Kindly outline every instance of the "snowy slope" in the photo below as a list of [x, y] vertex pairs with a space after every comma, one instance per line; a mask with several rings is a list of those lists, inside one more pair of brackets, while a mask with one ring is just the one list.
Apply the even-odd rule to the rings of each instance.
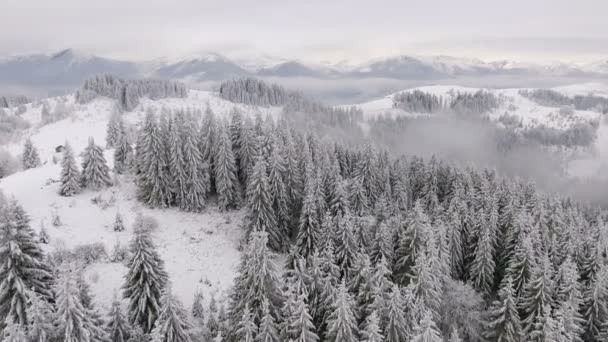
[[[519, 116], [524, 126], [534, 126], [543, 124], [549, 127], [560, 128], [569, 128], [574, 122], [597, 120], [600, 116], [598, 112], [579, 110], [575, 110], [572, 115], [560, 115], [559, 108], [542, 106], [519, 94], [522, 88], [502, 89], [496, 89], [476, 88], [446, 85], [426, 86], [407, 89], [388, 95], [378, 99], [355, 105], [363, 110], [367, 118], [372, 118], [378, 115], [386, 114], [411, 116], [416, 115], [429, 115], [427, 114], [406, 112], [400, 109], [393, 109], [393, 95], [403, 92], [417, 90], [443, 97], [449, 101], [456, 93], [474, 93], [480, 90], [493, 93], [503, 100], [501, 105], [488, 115], [492, 119], [497, 119], [506, 112], [510, 114]], [[606, 85], [596, 84], [585, 84], [559, 88], [554, 90], [568, 89], [562, 93], [569, 95], [594, 93], [595, 88], [598, 95], [605, 89]]]
[[[83, 105], [74, 103], [73, 96], [47, 99], [51, 108], [59, 101], [63, 101], [72, 112], [67, 119], [39, 127], [41, 105], [30, 104], [23, 115], [33, 126], [24, 136], [31, 135], [32, 140], [39, 150], [43, 165], [38, 168], [22, 171], [0, 180], [0, 188], [4, 193], [17, 199], [31, 216], [32, 226], [37, 232], [43, 224], [51, 237], [51, 244], [44, 246], [48, 252], [58, 248], [72, 248], [80, 244], [102, 242], [109, 254], [117, 241], [126, 246], [132, 235], [132, 224], [137, 214], [141, 213], [154, 217], [159, 223], [159, 227], [154, 233], [154, 240], [165, 263], [175, 292], [186, 305], [190, 305], [196, 292], [199, 288], [207, 300], [214, 294], [220, 300], [232, 283], [240, 254], [237, 248], [242, 237], [241, 221], [245, 211], [221, 213], [212, 204], [201, 214], [185, 213], [175, 209], [160, 210], [143, 207], [136, 199], [133, 179], [128, 176], [119, 176], [115, 185], [100, 192], [87, 190], [73, 197], [58, 196], [60, 165], [53, 163], [53, 156], [62, 157], [55, 154], [55, 147], [69, 141], [78, 156], [83, 151], [90, 135], [98, 144], [104, 147], [107, 121], [114, 108], [114, 101], [102, 97]], [[164, 107], [170, 109], [192, 108], [204, 110], [208, 105], [219, 118], [228, 118], [229, 112], [236, 106], [246, 115], [278, 115], [279, 108], [261, 108], [231, 103], [210, 92], [190, 91], [188, 97], [183, 99], [143, 100], [135, 110], [124, 115], [125, 122], [136, 124], [144, 117], [146, 110], [152, 108], [159, 112]], [[101, 262], [89, 266], [85, 275], [91, 286], [99, 305], [106, 311], [115, 291], [120, 289], [126, 268], [120, 263]], [[113, 232], [112, 226], [117, 211], [122, 215], [126, 228], [124, 232]], [[23, 138], [5, 147], [14, 155], [21, 153]], [[54, 212], [58, 214], [62, 222], [62, 226], [54, 227], [51, 223]], [[110, 204], [105, 209], [91, 200], [98, 196]], [[113, 150], [105, 150], [105, 157], [112, 168]]]

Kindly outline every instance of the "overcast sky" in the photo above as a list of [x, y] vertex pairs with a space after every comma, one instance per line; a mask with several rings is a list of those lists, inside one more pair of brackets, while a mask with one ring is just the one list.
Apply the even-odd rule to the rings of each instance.
[[69, 47], [110, 57], [137, 59], [149, 59], [163, 56], [174, 57], [208, 51], [218, 52], [234, 57], [265, 54], [305, 60], [358, 61], [387, 55], [406, 54], [422, 55], [441, 54], [488, 59], [512, 58], [531, 61], [586, 60], [608, 57], [608, 0], [426, 0], [422, 1], [392, 0], [361, 1], [357, 0], [272, 0], [180, 0], [0, 0], [0, 55], [55, 51]]

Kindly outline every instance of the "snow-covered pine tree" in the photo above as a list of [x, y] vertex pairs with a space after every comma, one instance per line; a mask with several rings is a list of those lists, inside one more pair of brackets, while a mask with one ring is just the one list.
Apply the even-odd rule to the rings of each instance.
[[269, 303], [266, 298], [262, 303], [262, 311], [263, 315], [260, 321], [259, 325], [259, 329], [258, 333], [256, 337], [256, 342], [279, 342], [279, 336], [276, 322], [270, 311], [269, 307]]
[[516, 342], [520, 341], [522, 334], [522, 330], [514, 296], [514, 290], [510, 276], [508, 276], [499, 292], [499, 298], [491, 306], [488, 313], [489, 318], [485, 333], [485, 337], [493, 341]]
[[77, 194], [81, 188], [80, 184], [81, 178], [79, 170], [75, 160], [74, 153], [67, 141], [64, 145], [64, 150], [63, 155], [61, 177], [61, 184], [59, 192], [60, 195], [68, 197]]
[[240, 153], [241, 148], [242, 136], [243, 117], [241, 112], [237, 107], [233, 107], [230, 114], [230, 123], [228, 124], [229, 134], [235, 156], [236, 163], [239, 170], [241, 166], [240, 161]]
[[188, 176], [185, 171], [187, 164], [184, 155], [184, 139], [186, 126], [185, 121], [185, 113], [182, 111], [178, 111], [168, 122], [168, 139], [170, 152], [168, 156], [169, 160], [168, 166], [171, 177], [174, 203], [182, 209], [185, 209], [187, 186]]
[[384, 337], [381, 332], [380, 327], [380, 323], [377, 311], [374, 311], [367, 317], [364, 328], [361, 332], [361, 342], [384, 342]]
[[411, 269], [415, 264], [417, 255], [421, 252], [424, 243], [428, 236], [430, 228], [429, 220], [423, 209], [420, 201], [416, 201], [413, 208], [407, 215], [404, 226], [398, 234], [398, 244], [396, 252], [396, 265], [395, 276], [401, 284], [408, 284], [410, 280]]
[[186, 125], [183, 140], [183, 157], [186, 164], [184, 170], [187, 177], [185, 184], [187, 189], [182, 208], [187, 211], [199, 212], [204, 208], [206, 199], [210, 188], [209, 164], [203, 158], [200, 148], [201, 144], [197, 135], [198, 128], [196, 121], [190, 114], [185, 117]]
[[237, 207], [240, 199], [240, 189], [237, 177], [237, 168], [232, 148], [232, 144], [225, 125], [221, 125], [219, 128], [216, 153], [214, 161], [214, 172], [216, 184], [216, 189], [218, 196], [218, 204], [221, 210], [225, 210]]
[[118, 142], [121, 135], [125, 135], [126, 132], [121, 112], [115, 108], [115, 109], [111, 115], [107, 125], [106, 136], [106, 148], [112, 148], [116, 147]]
[[37, 167], [41, 165], [41, 161], [39, 156], [38, 149], [34, 145], [30, 137], [27, 137], [24, 144], [22, 156], [22, 164], [24, 169], [28, 169]]
[[33, 342], [45, 342], [50, 341], [54, 331], [53, 321], [54, 309], [52, 305], [35, 292], [31, 291], [28, 295], [29, 301], [29, 305], [26, 311], [28, 319], [28, 331], [27, 333], [28, 341]]
[[255, 322], [259, 322], [264, 314], [262, 304], [264, 300], [268, 300], [271, 314], [276, 315], [282, 303], [282, 296], [280, 288], [280, 282], [277, 273], [277, 269], [272, 254], [267, 245], [268, 239], [268, 234], [263, 231], [256, 231], [251, 234], [249, 243], [242, 256], [231, 299], [230, 320], [234, 328], [243, 315], [243, 311], [246, 305], [251, 308]]
[[83, 305], [76, 280], [70, 268], [65, 267], [56, 285], [55, 291], [57, 296], [56, 303], [57, 310], [55, 323], [57, 336], [60, 340], [67, 342], [98, 341], [104, 341], [104, 339], [97, 339], [94, 337], [100, 337], [101, 327], [97, 327], [91, 318], [90, 313]]
[[13, 322], [17, 324], [26, 325], [28, 321], [27, 309], [29, 300], [28, 291], [30, 290], [42, 296], [43, 300], [51, 300], [52, 296], [51, 290], [52, 278], [51, 271], [44, 258], [44, 254], [38, 243], [34, 232], [29, 225], [29, 218], [22, 207], [15, 201], [10, 201], [0, 206], [0, 328], [5, 324]]
[[484, 214], [483, 222], [480, 226], [479, 237], [475, 250], [475, 255], [470, 268], [470, 277], [475, 289], [484, 293], [490, 294], [493, 287], [494, 273], [495, 269], [494, 254], [494, 249], [495, 239], [491, 227], [487, 222], [487, 218]]
[[315, 179], [308, 179], [306, 186], [305, 196], [303, 201], [301, 210], [296, 244], [298, 253], [304, 258], [308, 258], [314, 252], [317, 247], [319, 235], [319, 215], [317, 208], [315, 193], [316, 186]]
[[116, 294], [115, 293], [113, 299], [109, 315], [109, 319], [107, 325], [107, 330], [109, 334], [111, 342], [125, 342], [129, 340], [131, 329], [125, 316], [121, 308], [121, 304]]
[[283, 156], [284, 148], [276, 135], [274, 138], [272, 151], [268, 163], [268, 175], [272, 205], [273, 210], [276, 217], [277, 231], [280, 236], [280, 241], [283, 241], [283, 247], [285, 247], [289, 238], [291, 230], [291, 225], [288, 194], [285, 181], [286, 169], [286, 163]]
[[113, 230], [117, 232], [121, 232], [125, 229], [122, 217], [118, 211], [115, 216], [115, 219], [113, 225]]
[[189, 334], [190, 324], [188, 321], [187, 314], [179, 300], [172, 294], [170, 286], [167, 286], [161, 300], [161, 307], [159, 315], [154, 324], [154, 328], [151, 335], [158, 337], [160, 342], [190, 342], [191, 340]]
[[448, 337], [448, 342], [462, 342], [462, 340], [459, 335], [458, 330], [455, 326], [453, 326], [450, 332], [449, 339]]
[[443, 340], [439, 331], [433, 319], [433, 313], [427, 308], [423, 313], [418, 326], [415, 334], [412, 339], [412, 342], [442, 342]]
[[358, 331], [354, 309], [354, 301], [345, 284], [344, 281], [339, 286], [336, 295], [335, 300], [332, 306], [332, 311], [328, 318], [328, 333], [327, 331], [328, 340], [334, 342], [345, 342], [356, 341], [358, 337]]
[[248, 119], [243, 122], [241, 129], [240, 145], [237, 151], [233, 145], [233, 149], [238, 157], [239, 162], [238, 169], [238, 175], [244, 187], [246, 188], [248, 183], [248, 178], [254, 166], [256, 159], [259, 154], [259, 140], [252, 126], [252, 122]]
[[126, 132], [122, 132], [117, 138], [115, 145], [114, 156], [114, 171], [118, 174], [123, 174], [128, 172], [132, 169], [134, 160], [133, 149], [130, 142]]
[[[432, 311], [434, 315], [439, 314], [440, 300], [442, 293], [441, 269], [438, 268], [438, 262], [431, 249], [426, 252], [421, 251], [416, 258], [415, 264], [410, 275], [412, 288], [417, 299], [423, 303], [428, 309]], [[431, 245], [427, 249], [433, 248]], [[430, 245], [432, 242], [428, 242]]]
[[[516, 297], [523, 291], [525, 285], [530, 279], [532, 270], [536, 267], [537, 263], [533, 243], [527, 229], [522, 229], [522, 230], [518, 237], [514, 251], [508, 263], [506, 274], [507, 276], [511, 277]], [[529, 216], [523, 212], [518, 219], [519, 224], [526, 228], [529, 224]]]
[[304, 194], [304, 185], [301, 172], [298, 166], [297, 153], [297, 149], [289, 128], [284, 125], [280, 126], [280, 132], [285, 148], [285, 159], [286, 165], [285, 182], [288, 200], [288, 205], [290, 212], [292, 226], [290, 237], [297, 235], [297, 229], [294, 229], [299, 221], [300, 215], [300, 208]]
[[194, 299], [191, 310], [191, 314], [193, 318], [200, 321], [204, 321], [205, 315], [205, 310], [203, 305], [204, 303], [203, 293], [200, 290], [195, 293]]
[[89, 139], [88, 145], [85, 149], [82, 156], [83, 161], [82, 164], [82, 169], [81, 182], [83, 187], [95, 189], [100, 189], [100, 188], [113, 185], [112, 184], [109, 167], [107, 165], [102, 149], [94, 143], [92, 136]]
[[168, 207], [171, 201], [172, 186], [171, 176], [169, 172], [167, 154], [164, 137], [155, 115], [152, 111], [148, 111], [144, 120], [142, 129], [141, 129], [138, 140], [136, 159], [137, 165], [139, 172], [137, 181], [138, 189], [138, 196], [141, 201], [147, 205], [154, 207]]
[[595, 342], [602, 341], [608, 324], [608, 266], [602, 265], [597, 273], [592, 277], [591, 281], [586, 290], [583, 297], [582, 310], [584, 322], [584, 333], [583, 337], [584, 341]]
[[[406, 317], [404, 312], [405, 304], [404, 298], [401, 291], [397, 285], [394, 284], [388, 296], [387, 304], [388, 306], [386, 314], [386, 320], [384, 331], [384, 335], [386, 338], [385, 342], [395, 342], [407, 340], [409, 334], [412, 330]], [[413, 310], [414, 308], [409, 307], [409, 310]]]
[[238, 323], [238, 328], [236, 332], [237, 336], [239, 337], [238, 341], [245, 342], [254, 342], [258, 329], [253, 319], [251, 311], [246, 304], [241, 319]]
[[312, 318], [309, 312], [308, 306], [304, 299], [304, 295], [298, 295], [295, 304], [293, 315], [290, 319], [289, 326], [289, 334], [291, 339], [295, 342], [315, 342], [319, 341], [319, 338], [315, 332], [315, 328], [312, 322]]
[[352, 276], [352, 271], [356, 261], [358, 252], [360, 247], [357, 243], [354, 228], [354, 218], [349, 211], [345, 215], [337, 219], [337, 224], [334, 230], [334, 241], [336, 257], [336, 261], [341, 271], [341, 275], [350, 280]]
[[135, 235], [130, 245], [131, 258], [128, 263], [128, 269], [123, 287], [123, 297], [129, 300], [128, 312], [129, 322], [133, 325], [140, 325], [145, 332], [150, 332], [159, 314], [161, 307], [160, 299], [162, 295], [168, 278], [164, 268], [164, 264], [157, 252], [151, 238], [149, 231], [140, 228], [135, 230]]
[[215, 192], [215, 176], [213, 171], [215, 170], [215, 164], [214, 162], [216, 154], [216, 141], [217, 131], [215, 115], [208, 105], [203, 116], [203, 118], [199, 135], [199, 150], [201, 153], [203, 159], [209, 167], [210, 186], [209, 191], [211, 192]]
[[549, 255], [545, 255], [543, 262], [534, 269], [530, 281], [526, 284], [523, 292], [519, 300], [519, 307], [522, 314], [521, 321], [523, 330], [529, 335], [535, 329], [535, 323], [540, 316], [547, 318], [551, 315], [551, 312], [544, 312], [544, 309], [551, 306], [554, 287], [553, 282], [552, 265], [548, 256]]
[[282, 247], [286, 242], [284, 237], [278, 229], [275, 216], [267, 173], [267, 164], [263, 157], [259, 156], [257, 159], [250, 175], [247, 190], [247, 206], [248, 212], [247, 216], [248, 224], [248, 236], [253, 231], [264, 231], [268, 232], [269, 245], [273, 250], [278, 251], [282, 250]]

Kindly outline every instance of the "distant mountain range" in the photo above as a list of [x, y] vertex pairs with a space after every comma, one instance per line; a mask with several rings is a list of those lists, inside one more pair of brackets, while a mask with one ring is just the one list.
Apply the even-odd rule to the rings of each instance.
[[72, 49], [67, 49], [51, 55], [39, 54], [0, 58], [0, 86], [10, 87], [14, 89], [29, 88], [45, 89], [51, 93], [58, 93], [72, 90], [77, 87], [87, 78], [95, 74], [110, 73], [126, 78], [152, 77], [157, 78], [178, 79], [186, 82], [199, 83], [248, 76], [263, 77], [331, 79], [356, 79], [377, 78], [401, 80], [428, 80], [451, 79], [462, 77], [513, 76], [569, 77], [608, 78], [608, 60], [585, 64], [528, 64], [505, 60], [487, 62], [475, 59], [468, 59], [445, 56], [422, 57], [408, 56], [401, 56], [378, 59], [354, 66], [323, 64], [314, 65], [292, 60], [276, 59], [274, 64], [268, 57], [258, 63], [254, 60], [246, 61], [236, 61], [216, 53], [212, 53], [185, 58], [175, 61], [155, 61], [139, 62], [111, 59], [78, 52]]

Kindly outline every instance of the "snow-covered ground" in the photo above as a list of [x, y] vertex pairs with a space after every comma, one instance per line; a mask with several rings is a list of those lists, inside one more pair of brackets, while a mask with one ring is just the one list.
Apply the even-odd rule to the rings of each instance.
[[[52, 98], [46, 100], [52, 110], [58, 101], [63, 101], [71, 113], [67, 118], [54, 123], [40, 126], [41, 104], [29, 104], [23, 117], [33, 125], [21, 138], [4, 147], [15, 156], [21, 153], [24, 138], [29, 135], [39, 151], [43, 165], [37, 168], [22, 171], [0, 180], [0, 188], [5, 194], [15, 197], [24, 207], [31, 217], [32, 227], [38, 232], [43, 224], [52, 240], [45, 248], [49, 253], [58, 248], [71, 248], [83, 244], [102, 242], [109, 255], [117, 241], [126, 247], [132, 236], [132, 224], [138, 213], [154, 217], [160, 224], [154, 235], [154, 239], [169, 274], [173, 290], [188, 307], [199, 289], [208, 301], [212, 295], [221, 300], [233, 281], [240, 254], [238, 248], [242, 235], [241, 226], [244, 210], [220, 213], [215, 205], [209, 205], [203, 213], [195, 214], [182, 212], [176, 209], [159, 210], [146, 208], [136, 200], [133, 180], [128, 176], [119, 176], [115, 185], [101, 191], [85, 191], [73, 197], [58, 196], [60, 168], [53, 160], [60, 161], [61, 155], [55, 153], [55, 147], [69, 141], [78, 156], [86, 147], [89, 137], [93, 137], [98, 145], [104, 146], [107, 122], [114, 109], [114, 101], [106, 98], [99, 98], [85, 105], [74, 103], [73, 95], [62, 98]], [[132, 124], [139, 123], [149, 108], [154, 108], [158, 114], [163, 107], [173, 110], [187, 108], [204, 110], [208, 105], [219, 118], [228, 118], [231, 110], [236, 106], [246, 115], [278, 116], [280, 108], [261, 108], [235, 104], [221, 99], [215, 93], [191, 90], [187, 98], [154, 100], [143, 99], [135, 111], [124, 114], [125, 121]], [[92, 264], [86, 270], [85, 277], [90, 284], [98, 303], [105, 312], [111, 302], [114, 292], [120, 290], [126, 269], [123, 264], [103, 261]], [[127, 230], [115, 233], [112, 227], [117, 211], [122, 215]], [[111, 168], [113, 160], [113, 149], [105, 150], [105, 157]], [[59, 215], [62, 224], [58, 228], [52, 225], [53, 214]], [[99, 196], [107, 207], [92, 202]]]

